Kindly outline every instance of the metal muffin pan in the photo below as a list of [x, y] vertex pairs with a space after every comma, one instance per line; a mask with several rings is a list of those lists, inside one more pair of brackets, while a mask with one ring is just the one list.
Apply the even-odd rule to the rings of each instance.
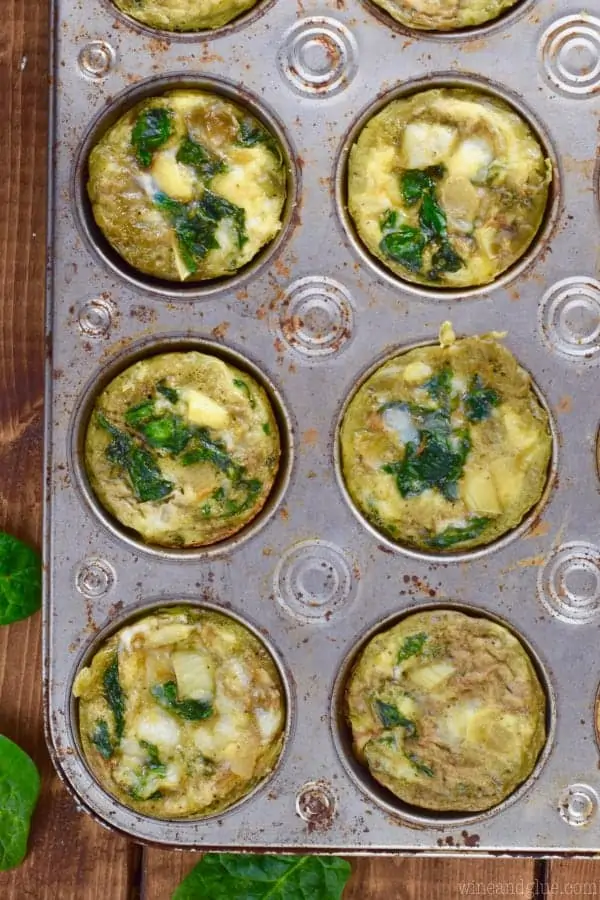
[[[597, 123], [600, 112], [600, 21], [578, 4], [541, 0], [520, 4], [497, 23], [457, 34], [408, 33], [365, 0], [280, 0], [260, 6], [238, 22], [212, 34], [166, 36], [129, 23], [102, 0], [55, 1], [53, 25], [52, 140], [47, 318], [45, 672], [48, 741], [58, 770], [82, 807], [102, 822], [140, 841], [178, 847], [372, 852], [593, 854], [600, 853], [600, 758], [595, 729], [595, 706], [600, 677], [600, 500], [595, 448], [600, 415], [595, 402], [600, 355], [600, 282]], [[507, 330], [506, 344], [531, 374], [554, 422], [556, 475], [528, 529], [469, 559], [435, 560], [392, 548], [357, 521], [336, 477], [334, 442], [340, 411], [366, 369], [394, 350], [431, 341], [446, 318], [460, 335]], [[76, 670], [101, 634], [145, 608], [179, 600], [212, 604], [257, 628], [280, 661], [288, 688], [289, 718], [286, 749], [272, 777], [250, 797], [216, 818], [169, 823], [141, 816], [120, 806], [94, 781], [80, 755], [70, 687]], [[525, 262], [483, 290], [431, 295], [383, 274], [348, 231], [341, 179], [348, 139], [364, 111], [376, 109], [384, 94], [432, 84], [435, 79], [486, 86], [524, 109], [558, 165], [546, 224]], [[477, 816], [419, 816], [357, 776], [347, 755], [347, 730], [339, 717], [343, 673], [359, 645], [386, 620], [430, 604], [458, 604], [506, 622], [532, 651], [550, 698], [549, 743], [532, 778], [499, 808]], [[86, 403], [111, 374], [143, 353], [208, 341], [262, 375], [280, 412], [290, 463], [260, 527], [210, 554], [171, 555], [144, 550], [104, 519], [85, 487], [77, 437]], [[133, 98], [192, 79], [202, 88], [210, 78], [276, 128], [289, 148], [290, 194], [287, 228], [256, 264], [229, 282], [185, 288], [147, 283], [111, 264], [85, 210], [83, 142]]]

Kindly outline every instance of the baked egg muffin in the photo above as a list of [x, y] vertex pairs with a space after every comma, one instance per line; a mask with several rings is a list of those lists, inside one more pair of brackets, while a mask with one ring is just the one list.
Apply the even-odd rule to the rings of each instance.
[[520, 0], [371, 0], [375, 4], [383, 9], [397, 21], [406, 26], [421, 30], [440, 31], [447, 31], [481, 25], [496, 18], [516, 5]]
[[400, 354], [381, 365], [358, 389], [348, 404], [340, 428], [340, 453], [343, 477], [352, 501], [370, 524], [399, 544], [433, 553], [461, 551], [489, 543], [517, 526], [543, 495], [553, 446], [548, 416], [538, 400], [527, 372], [498, 340], [502, 335], [494, 334], [457, 340], [449, 322], [442, 324], [438, 345], [424, 346]]
[[243, 626], [224, 615], [183, 606], [159, 610], [121, 628], [96, 653], [89, 665], [78, 672], [72, 690], [77, 699], [80, 741], [88, 765], [103, 788], [127, 806], [146, 815], [167, 819], [207, 815], [225, 809], [244, 796], [274, 768], [282, 750], [286, 711], [283, 688], [273, 659], [259, 640]]
[[437, 88], [392, 101], [371, 118], [350, 150], [348, 169], [348, 209], [362, 243], [392, 272], [407, 281], [437, 287], [458, 288], [488, 284], [522, 257], [538, 233], [546, 211], [552, 174], [551, 163], [528, 123], [505, 102], [480, 90], [461, 88]]
[[95, 145], [88, 158], [88, 192], [95, 221], [112, 247], [128, 264], [144, 274], [171, 281], [191, 282], [230, 276], [251, 261], [263, 246], [271, 242], [282, 228], [282, 212], [286, 197], [286, 171], [282, 149], [273, 134], [250, 113], [221, 96], [196, 90], [177, 90], [141, 101], [121, 117]]
[[113, 0], [117, 8], [135, 20], [150, 27], [163, 30], [184, 32], [218, 28], [228, 23], [257, 4], [258, 0]]
[[346, 711], [352, 732], [354, 753], [361, 764], [368, 768], [373, 777], [402, 801], [428, 810], [473, 812], [486, 810], [500, 803], [531, 775], [546, 739], [546, 699], [530, 657], [516, 637], [504, 627], [489, 620], [449, 610], [437, 610], [414, 614], [372, 639], [362, 651], [350, 675], [346, 692]]
[[281, 440], [271, 404], [263, 388], [249, 375], [213, 355], [191, 351], [164, 353], [138, 361], [115, 378], [98, 396], [89, 420], [85, 440], [85, 463], [90, 485], [103, 507], [121, 524], [134, 531], [148, 544], [170, 547], [197, 547], [212, 544], [236, 533], [256, 516], [268, 498], [278, 470]]

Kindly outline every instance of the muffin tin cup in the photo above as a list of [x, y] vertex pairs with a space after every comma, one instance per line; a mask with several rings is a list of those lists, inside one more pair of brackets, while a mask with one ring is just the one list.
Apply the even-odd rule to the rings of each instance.
[[[149, 828], [155, 830], [166, 823], [173, 825], [215, 821], [234, 813], [242, 806], [267, 789], [270, 782], [284, 763], [293, 733], [295, 718], [294, 712], [296, 701], [292, 679], [277, 651], [253, 623], [226, 608], [190, 597], [149, 598], [110, 620], [86, 646], [75, 662], [68, 685], [68, 695], [64, 704], [68, 711], [66, 725], [75, 754], [66, 762], [54, 757], [79, 802], [87, 809], [98, 811], [99, 806], [102, 810], [99, 817], [105, 824], [111, 819], [114, 807], [124, 818], [147, 822]], [[181, 606], [190, 607], [196, 610], [217, 613], [242, 626], [259, 641], [270, 655], [279, 676], [286, 710], [281, 753], [272, 770], [243, 796], [224, 809], [207, 815], [198, 815], [169, 820], [154, 816], [147, 816], [124, 805], [105, 789], [90, 769], [83, 752], [79, 733], [78, 714], [78, 700], [72, 695], [72, 688], [75, 677], [82, 668], [90, 663], [94, 655], [115, 632], [129, 623], [159, 610]]]
[[[426, 78], [408, 81], [386, 92], [362, 110], [345, 136], [336, 161], [335, 176], [336, 207], [339, 219], [354, 253], [380, 277], [400, 289], [422, 298], [445, 301], [487, 297], [496, 289], [510, 285], [514, 279], [525, 275], [537, 256], [548, 250], [557, 227], [561, 208], [561, 168], [558, 156], [550, 138], [543, 125], [517, 94], [508, 91], [492, 79], [482, 79], [474, 74], [466, 75], [449, 72], [437, 72]], [[546, 158], [551, 160], [553, 171], [545, 213], [537, 233], [523, 255], [489, 284], [451, 288], [436, 288], [404, 279], [385, 266], [383, 262], [373, 255], [363, 242], [348, 210], [348, 168], [350, 152], [364, 128], [374, 116], [395, 100], [406, 98], [416, 93], [437, 88], [469, 88], [504, 101], [526, 121], [542, 147]]]
[[[128, 88], [112, 100], [91, 123], [77, 152], [72, 177], [72, 193], [75, 217], [82, 237], [89, 250], [99, 258], [102, 263], [128, 283], [140, 291], [171, 299], [202, 300], [223, 292], [235, 292], [268, 265], [273, 264], [293, 229], [300, 193], [300, 171], [295, 154], [283, 125], [275, 114], [242, 86], [219, 76], [201, 76], [182, 72], [148, 79]], [[252, 260], [232, 275], [195, 282], [179, 282], [156, 278], [138, 271], [119, 255], [105, 237], [95, 221], [87, 189], [89, 154], [100, 139], [126, 112], [142, 100], [178, 89], [203, 91], [216, 94], [248, 111], [275, 136], [280, 146], [287, 175], [287, 193], [281, 216], [283, 225], [275, 238], [263, 247]]]
[[[344, 476], [341, 455], [341, 429], [348, 407], [358, 391], [373, 374], [385, 363], [412, 350], [429, 346], [438, 346], [438, 341], [428, 341], [395, 348], [374, 362], [358, 377], [344, 401], [338, 416], [333, 437], [335, 471], [339, 487], [344, 499], [361, 525], [392, 551], [402, 553], [409, 557], [435, 563], [465, 562], [483, 557], [505, 547], [513, 541], [525, 535], [542, 514], [556, 484], [559, 467], [559, 438], [556, 422], [546, 399], [530, 373], [532, 389], [536, 398], [547, 416], [552, 442], [552, 447], [545, 485], [539, 500], [524, 516], [519, 524], [491, 542], [474, 548], [452, 553], [434, 553], [412, 547], [408, 544], [393, 540], [375, 526], [358, 507], [347, 488]], [[458, 338], [467, 337], [459, 334]]]
[[[349, 776], [366, 795], [388, 813], [399, 818], [412, 826], [446, 827], [450, 825], [456, 828], [483, 822], [519, 800], [524, 799], [532, 789], [552, 750], [556, 726], [556, 696], [547, 671], [540, 657], [530, 644], [504, 619], [472, 606], [449, 602], [418, 605], [418, 609], [412, 609], [394, 614], [372, 626], [349, 652], [341, 667], [334, 683], [331, 716], [332, 735], [340, 759]], [[500, 803], [485, 811], [473, 813], [449, 812], [438, 812], [414, 806], [399, 799], [372, 776], [367, 767], [357, 760], [352, 749], [352, 735], [345, 708], [345, 694], [349, 677], [360, 654], [373, 638], [396, 625], [409, 616], [418, 613], [439, 611], [450, 610], [474, 617], [484, 618], [504, 627], [517, 638], [529, 656], [544, 692], [546, 703], [546, 740], [532, 771], [528, 778]]]
[[[525, 3], [489, 26], [464, 34], [403, 33], [360, 0], [271, 3], [226, 28], [206, 35], [157, 34], [118, 17], [108, 2], [75, 4], [54, 0], [47, 330], [44, 666], [47, 740], [58, 770], [81, 806], [103, 823], [142, 843], [196, 849], [371, 853], [593, 855], [600, 853], [600, 789], [595, 709], [600, 677], [600, 495], [596, 456], [599, 338], [597, 121], [600, 115], [600, 18], [572, 5], [560, 10], [552, 0]], [[398, 549], [356, 518], [336, 471], [336, 428], [348, 397], [377, 361], [431, 340], [446, 319], [460, 336], [507, 330], [506, 345], [530, 375], [553, 428], [553, 460], [545, 496], [514, 534], [469, 554], [431, 557]], [[284, 754], [269, 783], [229, 812], [209, 820], [159, 822], [127, 811], [101, 790], [82, 762], [73, 726], [70, 692], [75, 671], [96, 640], [129, 616], [172, 600], [211, 605], [255, 627], [281, 662], [292, 699], [292, 720]], [[353, 771], [338, 719], [341, 680], [357, 647], [374, 628], [432, 604], [453, 604], [506, 623], [539, 660], [552, 705], [551, 735], [532, 781], [483, 817], [431, 817], [391, 804]], [[488, 287], [436, 294], [389, 276], [363, 252], [344, 221], [343, 173], [350, 142], [364, 121], [392, 97], [441, 84], [476, 86], [498, 94], [525, 114], [554, 160], [556, 180], [544, 228], [527, 258]], [[178, 555], [147, 549], [104, 517], [88, 490], [80, 451], [84, 422], [95, 394], [116, 373], [142, 355], [185, 347], [206, 348], [250, 372], [267, 388], [289, 447], [268, 511], [224, 547]], [[85, 201], [85, 159], [90, 144], [127, 106], [155, 92], [190, 85], [213, 88], [249, 108], [285, 142], [290, 161], [289, 227], [249, 269], [216, 285], [152, 284], [103, 257]]]
[[[156, 335], [119, 354], [94, 375], [82, 393], [76, 406], [71, 426], [70, 447], [70, 467], [81, 496], [107, 531], [130, 545], [135, 552], [184, 561], [207, 559], [228, 553], [244, 542], [254, 537], [277, 511], [283, 501], [292, 476], [294, 453], [294, 427], [281, 395], [273, 383], [258, 367], [239, 352], [219, 343], [191, 335]], [[86, 469], [84, 448], [87, 428], [96, 399], [112, 380], [136, 362], [160, 353], [195, 351], [214, 356], [250, 375], [265, 391], [271, 404], [279, 431], [281, 452], [278, 470], [272, 487], [263, 506], [251, 520], [229, 537], [204, 546], [185, 548], [175, 548], [149, 544], [133, 531], [122, 524], [105, 509], [92, 488]]]
[[479, 40], [498, 31], [514, 25], [518, 26], [519, 20], [530, 12], [535, 4], [536, 0], [517, 0], [516, 4], [493, 19], [479, 25], [443, 30], [428, 30], [403, 24], [372, 0], [361, 0], [366, 10], [384, 25], [404, 35], [416, 40], [424, 38], [435, 41], [470, 41]]
[[106, 7], [107, 11], [127, 27], [153, 39], [161, 39], [167, 41], [177, 41], [185, 43], [195, 43], [221, 37], [236, 30], [246, 28], [257, 19], [268, 13], [271, 6], [278, 0], [258, 0], [255, 6], [240, 14], [225, 24], [215, 28], [180, 31], [174, 31], [152, 27], [123, 12], [112, 0], [98, 0]]

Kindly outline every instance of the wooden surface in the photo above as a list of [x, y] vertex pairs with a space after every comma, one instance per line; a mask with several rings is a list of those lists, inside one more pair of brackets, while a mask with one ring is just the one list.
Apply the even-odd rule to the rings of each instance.
[[[2, 0], [2, 39], [0, 43], [0, 160], [2, 175], [0, 182], [0, 526], [39, 546], [41, 527], [43, 357], [44, 239], [44, 191], [46, 158], [48, 17], [45, 0]], [[197, 858], [191, 854], [141, 849], [97, 825], [78, 811], [53, 771], [44, 744], [42, 717], [40, 616], [0, 630], [0, 731], [21, 744], [33, 756], [43, 775], [43, 796], [35, 817], [29, 856], [22, 868], [0, 875], [0, 899], [5, 900], [166, 900]], [[353, 877], [343, 900], [451, 900], [464, 896], [518, 896], [535, 900], [547, 896], [600, 896], [600, 863], [565, 862], [548, 864], [524, 860], [473, 860], [366, 859], [353, 861]]]

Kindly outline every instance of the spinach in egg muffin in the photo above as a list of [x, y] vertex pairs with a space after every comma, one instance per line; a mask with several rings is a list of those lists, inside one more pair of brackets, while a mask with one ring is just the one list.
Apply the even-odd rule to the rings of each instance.
[[532, 662], [520, 641], [506, 628], [489, 620], [448, 609], [414, 613], [372, 639], [361, 653], [351, 673], [345, 694], [346, 712], [352, 730], [354, 754], [375, 778], [406, 803], [436, 811], [479, 811], [489, 809], [510, 795], [531, 773], [546, 740], [546, 699]]
[[361, 385], [349, 403], [340, 428], [341, 458], [344, 479], [352, 500], [371, 523], [398, 544], [435, 553], [470, 549], [490, 542], [518, 525], [540, 498], [546, 483], [552, 446], [548, 417], [533, 391], [530, 377], [493, 335], [457, 340], [448, 322], [440, 330], [440, 346], [424, 346], [399, 355], [382, 365]]
[[374, 3], [386, 11], [396, 20], [406, 26], [421, 30], [446, 31], [484, 24], [496, 18], [516, 5], [520, 0], [373, 0]]
[[211, 544], [235, 533], [257, 515], [271, 491], [279, 466], [280, 442], [276, 419], [265, 391], [252, 377], [212, 355], [192, 351], [165, 353], [139, 361], [117, 376], [99, 395], [89, 420], [85, 443], [85, 464], [92, 488], [102, 505], [123, 525], [137, 532], [146, 543], [174, 547], [195, 547]]
[[254, 6], [259, 0], [112, 0], [117, 7], [136, 21], [153, 28], [169, 31], [179, 31], [183, 32], [217, 28], [223, 26]]
[[481, 91], [461, 88], [441, 88], [419, 92], [389, 103], [367, 123], [350, 151], [348, 177], [348, 208], [359, 235], [369, 251], [401, 279], [435, 287], [459, 288], [489, 283], [521, 258], [540, 229], [548, 201], [552, 167], [529, 124], [505, 102]]
[[282, 227], [281, 217], [286, 195], [286, 176], [282, 151], [275, 137], [261, 123], [242, 108], [220, 96], [193, 90], [177, 90], [138, 103], [116, 122], [92, 149], [88, 162], [89, 171], [88, 192], [95, 221], [110, 244], [125, 261], [140, 272], [169, 281], [200, 281], [230, 275], [251, 261], [262, 247], [272, 241]]
[[246, 794], [273, 769], [281, 753], [285, 720], [285, 698], [276, 666], [262, 643], [244, 627], [223, 614], [181, 607], [159, 610], [121, 628], [97, 651], [89, 665], [79, 671], [72, 690], [78, 701], [79, 732], [86, 761], [104, 788], [124, 804], [142, 813], [166, 819], [206, 815], [226, 808]]

